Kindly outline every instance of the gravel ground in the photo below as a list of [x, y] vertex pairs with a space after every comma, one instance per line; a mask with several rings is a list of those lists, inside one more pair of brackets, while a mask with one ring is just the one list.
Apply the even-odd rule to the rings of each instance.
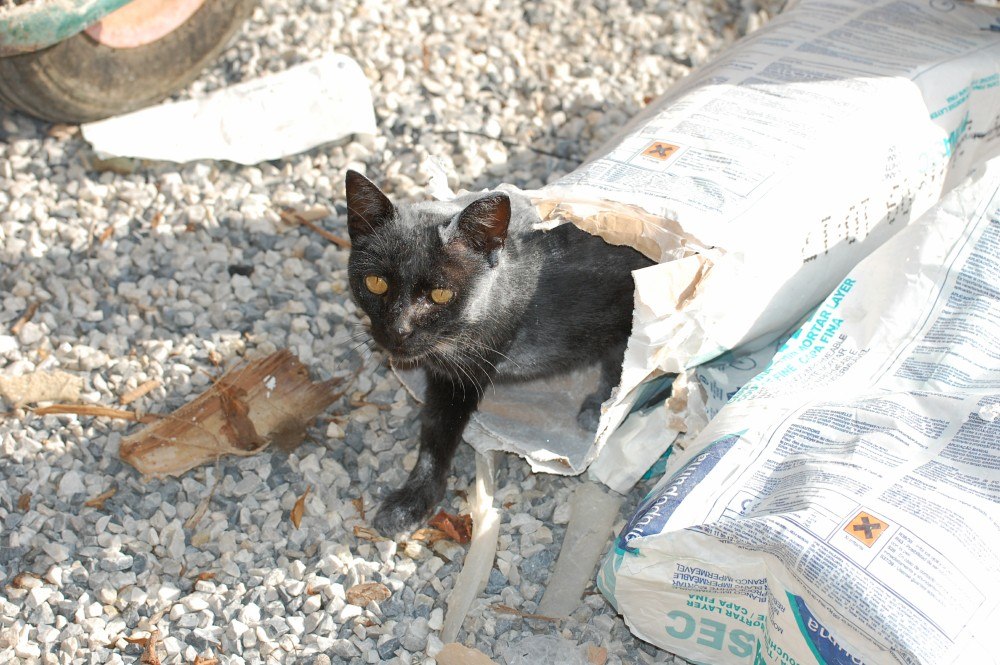
[[[441, 159], [455, 188], [478, 189], [506, 181], [530, 189], [568, 172], [649, 100], [778, 9], [780, 1], [654, 2], [449, 2], [265, 0], [233, 47], [181, 97], [257, 77], [338, 49], [358, 59], [372, 82], [380, 135], [252, 167], [224, 163], [140, 164], [124, 173], [105, 170], [77, 134], [0, 109], [0, 376], [59, 369], [84, 378], [83, 402], [116, 407], [122, 395], [153, 378], [163, 384], [127, 408], [164, 413], [204, 390], [224, 366], [243, 356], [289, 346], [319, 377], [344, 376], [365, 365], [351, 391], [369, 404], [336, 403], [299, 448], [201, 467], [179, 479], [146, 481], [117, 458], [118, 444], [128, 424], [101, 418], [36, 415], [7, 403], [2, 406], [0, 486], [0, 662], [138, 663], [143, 647], [124, 638], [157, 629], [162, 663], [190, 663], [213, 655], [222, 663], [434, 662], [446, 599], [461, 566], [465, 548], [442, 541], [431, 547], [359, 540], [352, 529], [364, 522], [353, 499], [372, 509], [413, 463], [416, 406], [376, 354], [361, 356], [348, 341], [359, 322], [346, 285], [347, 253], [309, 230], [280, 223], [279, 207], [325, 205], [337, 210], [323, 225], [344, 236], [342, 180], [347, 167], [364, 170], [396, 198], [420, 198], [428, 176], [420, 166], [429, 155]], [[634, 638], [604, 598], [591, 589], [572, 619], [556, 624], [497, 612], [495, 604], [534, 611], [559, 550], [575, 479], [531, 474], [522, 459], [504, 457], [498, 484], [503, 515], [498, 558], [486, 591], [473, 607], [459, 639], [503, 663], [556, 662], [539, 655], [554, 646], [566, 662], [578, 662], [567, 644], [604, 646], [610, 663], [682, 662]], [[475, 466], [468, 446], [459, 454], [446, 508], [464, 513]], [[362, 581], [382, 582], [393, 594], [364, 608], [347, 602], [345, 590]], [[299, 529], [290, 524], [289, 511], [308, 486], [312, 488]], [[34, 302], [39, 305], [29, 323], [9, 331]], [[96, 508], [83, 503], [113, 488], [117, 492]], [[188, 521], [204, 501], [208, 509], [194, 525]], [[527, 661], [512, 644], [535, 649]], [[639, 487], [625, 510], [648, 488]]]

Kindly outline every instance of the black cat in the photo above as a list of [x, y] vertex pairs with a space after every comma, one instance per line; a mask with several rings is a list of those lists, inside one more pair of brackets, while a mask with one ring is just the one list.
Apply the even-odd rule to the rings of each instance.
[[531, 229], [538, 216], [526, 198], [499, 192], [465, 195], [453, 201], [394, 206], [378, 188], [358, 172], [348, 171], [346, 179], [349, 230], [353, 245], [349, 263], [349, 281], [356, 302], [370, 316], [372, 336], [396, 363], [425, 368], [427, 389], [421, 420], [419, 459], [404, 486], [386, 497], [373, 525], [386, 535], [410, 528], [426, 517], [444, 496], [452, 458], [469, 418], [490, 382], [526, 381], [600, 362], [602, 385], [584, 400], [577, 419], [584, 428], [596, 430], [600, 406], [618, 382], [633, 311], [632, 271], [652, 264], [632, 248], [611, 245], [567, 223], [547, 232]]

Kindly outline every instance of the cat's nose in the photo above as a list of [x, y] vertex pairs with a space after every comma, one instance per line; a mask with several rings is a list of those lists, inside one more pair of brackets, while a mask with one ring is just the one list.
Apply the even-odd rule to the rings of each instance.
[[400, 342], [407, 340], [413, 334], [413, 329], [409, 322], [400, 323], [395, 326], [395, 333]]

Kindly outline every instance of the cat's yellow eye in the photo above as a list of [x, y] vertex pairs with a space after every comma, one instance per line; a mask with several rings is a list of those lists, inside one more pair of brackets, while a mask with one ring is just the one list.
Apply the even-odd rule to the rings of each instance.
[[385, 293], [388, 289], [388, 283], [382, 277], [372, 274], [365, 276], [365, 285], [368, 290], [374, 294], [381, 295]]
[[430, 295], [432, 301], [438, 304], [445, 304], [452, 300], [454, 294], [450, 289], [442, 288], [439, 288], [431, 290]]

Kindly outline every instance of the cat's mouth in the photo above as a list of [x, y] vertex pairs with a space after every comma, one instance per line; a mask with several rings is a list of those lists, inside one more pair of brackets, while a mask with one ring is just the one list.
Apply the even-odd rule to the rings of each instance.
[[424, 359], [429, 355], [431, 350], [426, 348], [414, 348], [408, 345], [404, 346], [389, 347], [383, 345], [383, 348], [389, 356], [393, 365], [407, 369], [415, 367]]
[[429, 354], [426, 352], [411, 354], [389, 353], [391, 364], [396, 368], [406, 370], [416, 369], [421, 366], [421, 361]]
[[415, 365], [429, 353], [429, 349], [419, 347], [423, 346], [411, 343], [402, 343], [387, 336], [378, 334], [378, 332], [373, 330], [372, 335], [378, 347], [387, 355], [394, 366], [410, 368], [408, 366]]

